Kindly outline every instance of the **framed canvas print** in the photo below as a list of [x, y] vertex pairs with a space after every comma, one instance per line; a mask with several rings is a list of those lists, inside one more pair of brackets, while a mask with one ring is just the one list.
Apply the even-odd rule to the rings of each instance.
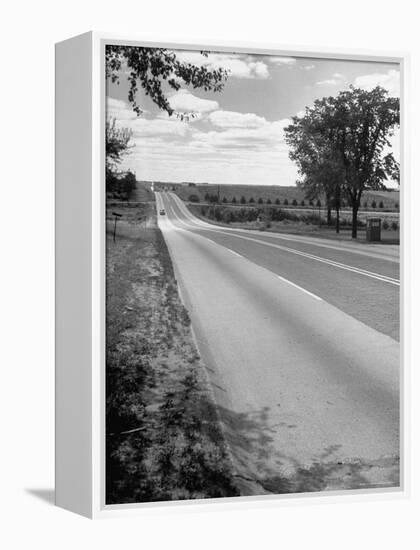
[[405, 488], [404, 445], [404, 312], [403, 257], [406, 192], [404, 137], [406, 113], [405, 56], [262, 47], [144, 42], [88, 33], [56, 45], [56, 240], [57, 244], [56, 477], [57, 504], [92, 518], [152, 505], [238, 503], [295, 496], [368, 495], [372, 493], [401, 493]]

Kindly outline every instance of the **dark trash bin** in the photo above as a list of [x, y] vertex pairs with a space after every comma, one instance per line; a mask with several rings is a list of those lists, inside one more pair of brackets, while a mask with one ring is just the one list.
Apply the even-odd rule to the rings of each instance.
[[381, 219], [379, 218], [368, 218], [367, 220], [366, 231], [366, 240], [369, 241], [380, 241], [381, 239]]

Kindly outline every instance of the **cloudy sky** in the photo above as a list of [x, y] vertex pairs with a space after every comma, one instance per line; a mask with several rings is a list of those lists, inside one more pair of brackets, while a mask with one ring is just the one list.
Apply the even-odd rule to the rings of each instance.
[[[190, 89], [184, 86], [177, 92], [169, 91], [171, 106], [178, 112], [195, 113], [195, 118], [183, 123], [174, 116], [168, 117], [140, 92], [137, 103], [145, 110], [138, 118], [127, 103], [128, 84], [123, 73], [119, 85], [107, 82], [107, 117], [116, 117], [118, 125], [132, 129], [134, 146], [121, 168], [134, 170], [138, 179], [175, 182], [189, 181], [215, 183], [294, 185], [298, 176], [294, 164], [288, 157], [288, 148], [284, 141], [283, 129], [290, 123], [290, 117], [300, 113], [307, 106], [311, 106], [315, 99], [336, 94], [350, 85], [370, 89], [379, 84], [388, 90], [392, 96], [399, 96], [400, 80], [398, 66], [393, 64], [221, 53], [211, 53], [207, 58], [194, 51], [177, 51], [178, 58], [199, 65], [204, 64], [210, 68], [223, 67], [230, 73], [222, 92], [218, 93]], [[399, 135], [392, 139], [395, 155], [399, 160]]]

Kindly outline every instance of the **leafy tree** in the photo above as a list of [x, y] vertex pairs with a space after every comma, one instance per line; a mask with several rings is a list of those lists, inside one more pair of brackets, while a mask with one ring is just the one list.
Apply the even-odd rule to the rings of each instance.
[[327, 199], [334, 197], [336, 208], [341, 200], [341, 195], [345, 195], [352, 209], [352, 237], [357, 238], [357, 216], [363, 191], [367, 189], [385, 189], [384, 181], [389, 178], [399, 181], [399, 166], [392, 153], [386, 153], [386, 149], [390, 146], [389, 138], [399, 123], [399, 98], [388, 97], [387, 91], [379, 86], [370, 91], [354, 88], [341, 92], [335, 97], [326, 97], [315, 102], [313, 108], [307, 108], [303, 117], [293, 117], [293, 123], [285, 129], [286, 140], [291, 148], [290, 158], [297, 163], [299, 172], [303, 177], [301, 184], [309, 192], [317, 195], [321, 191], [325, 192]]
[[[143, 89], [145, 94], [162, 110], [172, 117], [175, 111], [170, 104], [167, 93], [170, 89], [178, 91], [183, 83], [194, 88], [200, 88], [206, 91], [220, 92], [229, 73], [222, 68], [211, 70], [203, 66], [196, 66], [190, 63], [180, 61], [175, 52], [164, 48], [153, 48], [117, 45], [107, 45], [105, 53], [106, 61], [106, 77], [113, 82], [120, 82], [123, 69], [129, 84], [128, 100], [137, 115], [141, 114], [142, 110], [138, 103], [136, 98], [139, 87]], [[194, 114], [190, 115], [181, 112], [178, 116], [181, 120], [189, 116], [194, 117]], [[208, 57], [208, 52], [202, 51], [201, 53], [204, 57]]]
[[374, 199], [371, 204], [371, 207], [374, 209], [376, 209], [377, 205], [376, 201]]
[[227, 198], [224, 196], [222, 200], [223, 203], [227, 203]]
[[305, 202], [302, 198], [301, 202], [301, 206], [305, 206]]
[[235, 204], [236, 204], [237, 200], [235, 196], [233, 197], [231, 202]]
[[249, 202], [250, 203], [255, 203], [255, 201], [254, 197], [250, 197]]
[[275, 199], [275, 204], [278, 205], [280, 205], [280, 199], [278, 198]]
[[316, 205], [319, 209], [322, 205], [320, 199], [318, 199], [316, 203]]
[[257, 202], [259, 203], [257, 204], [263, 204], [263, 199], [260, 197]]
[[115, 197], [121, 198], [130, 199], [133, 192], [136, 187], [136, 179], [134, 174], [130, 171], [126, 172], [119, 171], [118, 168], [123, 159], [130, 151], [130, 147], [129, 143], [132, 136], [131, 130], [117, 127], [115, 119], [110, 119], [106, 121], [105, 134], [105, 146], [106, 158], [105, 162], [106, 168], [106, 188], [108, 193]]
[[129, 143], [132, 136], [131, 130], [124, 128], [117, 128], [115, 118], [107, 120], [105, 132], [106, 132], [106, 171], [115, 171], [118, 165], [121, 163], [123, 156], [129, 152]]
[[382, 209], [384, 208], [384, 204], [382, 200], [379, 202], [379, 208]]
[[284, 206], [288, 206], [289, 203], [287, 198], [285, 198], [284, 201]]
[[246, 204], [246, 200], [245, 196], [241, 196], [240, 201], [241, 204]]
[[293, 206], [297, 206], [298, 204], [296, 199], [293, 199], [292, 204]]
[[272, 202], [270, 198], [267, 199], [267, 204], [272, 204]]

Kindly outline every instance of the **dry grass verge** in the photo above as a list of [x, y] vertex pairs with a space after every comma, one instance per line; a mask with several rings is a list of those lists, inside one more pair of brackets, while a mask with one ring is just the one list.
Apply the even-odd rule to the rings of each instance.
[[106, 367], [106, 504], [232, 496], [239, 494], [232, 478], [231, 466], [206, 380], [205, 373], [192, 337], [189, 316], [180, 299], [168, 250], [156, 222], [153, 206], [147, 204], [133, 208], [120, 207], [118, 211], [123, 217], [118, 221], [116, 243], [112, 237], [113, 224], [110, 218], [107, 222], [107, 334]]

